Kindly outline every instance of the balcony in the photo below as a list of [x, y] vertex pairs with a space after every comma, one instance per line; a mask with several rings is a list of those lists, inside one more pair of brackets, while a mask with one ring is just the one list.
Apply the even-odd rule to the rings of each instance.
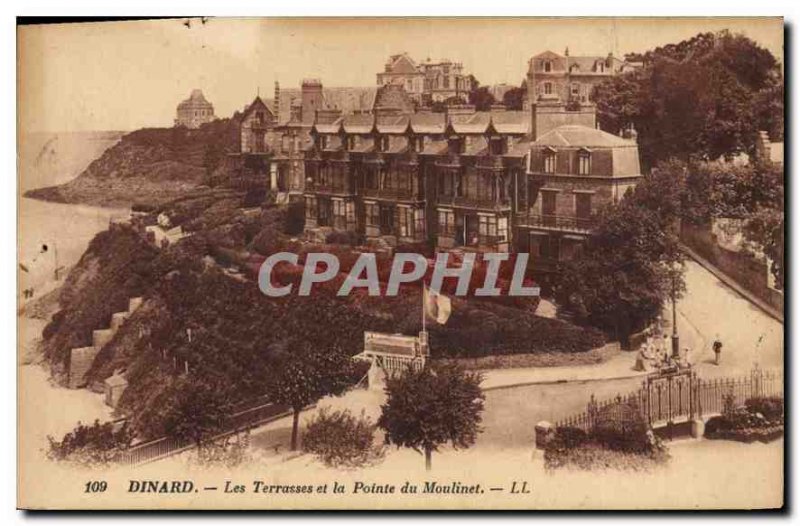
[[590, 219], [568, 216], [533, 214], [519, 214], [517, 217], [517, 223], [521, 226], [526, 226], [555, 231], [568, 231], [580, 233], [589, 233], [594, 227], [594, 222]]
[[500, 156], [479, 156], [476, 161], [476, 165], [479, 169], [483, 169], [502, 170], [504, 167], [503, 158]]
[[509, 209], [510, 207], [510, 200], [506, 198], [475, 197], [467, 196], [439, 195], [438, 200], [438, 204], [470, 209], [482, 209], [495, 211]]
[[329, 183], [325, 184], [313, 182], [306, 182], [306, 192], [310, 192], [337, 195], [350, 195], [355, 194], [349, 186], [341, 184], [331, 184]]
[[379, 199], [394, 200], [418, 200], [419, 198], [418, 194], [412, 190], [408, 189], [386, 189], [362, 188], [361, 192], [363, 197], [367, 197]]
[[441, 155], [436, 158], [435, 163], [437, 166], [450, 167], [462, 167], [461, 158], [460, 154], [449, 153], [447, 154]]

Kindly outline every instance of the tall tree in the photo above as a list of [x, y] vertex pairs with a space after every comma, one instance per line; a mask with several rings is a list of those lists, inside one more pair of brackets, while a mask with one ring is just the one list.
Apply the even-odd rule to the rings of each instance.
[[641, 156], [646, 169], [672, 156], [688, 162], [693, 159], [711, 160], [721, 156], [753, 151], [756, 130], [765, 129], [775, 136], [782, 134], [782, 100], [783, 82], [779, 64], [771, 53], [744, 36], [723, 31], [719, 33], [703, 33], [684, 41], [655, 49], [643, 54], [644, 67], [609, 79], [594, 90], [593, 99], [597, 104], [599, 126], [613, 134], [631, 122], [638, 130]]
[[408, 369], [399, 376], [387, 378], [387, 399], [377, 424], [386, 432], [385, 439], [387, 443], [410, 448], [425, 455], [426, 469], [431, 470], [432, 453], [448, 442], [455, 448], [467, 448], [473, 445], [481, 430], [480, 426], [484, 395], [480, 388], [481, 376], [476, 373], [468, 373], [459, 367], [450, 365], [424, 368], [420, 370]]
[[487, 86], [474, 87], [469, 94], [468, 102], [473, 105], [474, 105], [477, 111], [487, 111], [491, 109], [491, 106], [497, 102]]
[[525, 87], [514, 87], [507, 91], [503, 96], [503, 103], [508, 110], [523, 110], [523, 101], [526, 91]]
[[325, 396], [342, 394], [358, 380], [359, 369], [348, 354], [338, 347], [328, 348], [305, 339], [296, 338], [289, 342], [286, 353], [278, 359], [279, 369], [269, 388], [272, 398], [276, 403], [288, 405], [292, 409], [293, 415], [291, 443], [291, 451], [297, 450], [298, 445], [298, 437], [299, 417], [302, 410], [309, 405], [316, 402]]

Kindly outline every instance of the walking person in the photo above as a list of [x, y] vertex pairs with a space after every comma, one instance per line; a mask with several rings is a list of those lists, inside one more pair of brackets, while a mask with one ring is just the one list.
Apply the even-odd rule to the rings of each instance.
[[723, 344], [720, 339], [718, 334], [717, 334], [714, 342], [712, 347], [715, 355], [715, 365], [719, 365], [721, 352]]

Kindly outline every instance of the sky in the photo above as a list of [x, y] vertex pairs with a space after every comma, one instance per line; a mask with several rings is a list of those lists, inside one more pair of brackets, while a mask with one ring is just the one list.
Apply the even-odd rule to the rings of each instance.
[[176, 105], [198, 87], [214, 105], [217, 116], [225, 117], [248, 104], [258, 94], [272, 98], [275, 80], [283, 87], [298, 87], [303, 78], [320, 78], [325, 86], [372, 86], [390, 54], [406, 52], [417, 60], [448, 58], [459, 62], [483, 84], [519, 84], [524, 77], [528, 58], [548, 49], [562, 54], [567, 46], [571, 55], [604, 55], [646, 51], [660, 45], [679, 42], [698, 33], [725, 29], [746, 34], [783, 61], [783, 27], [781, 19], [684, 18], [678, 19], [545, 19], [415, 18], [393, 19], [247, 19], [213, 18], [205, 21], [181, 19], [152, 21], [103, 22], [26, 26], [18, 27], [18, 119], [21, 132], [48, 131], [132, 130], [149, 126], [172, 126]]

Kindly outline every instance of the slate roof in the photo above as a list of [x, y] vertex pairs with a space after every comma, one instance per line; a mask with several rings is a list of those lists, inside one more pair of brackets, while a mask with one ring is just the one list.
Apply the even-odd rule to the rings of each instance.
[[374, 125], [374, 119], [372, 115], [368, 114], [358, 114], [354, 115], [348, 115], [343, 118], [343, 128], [346, 133], [353, 134], [368, 134], [372, 133]]
[[470, 114], [458, 114], [450, 116], [450, 125], [455, 133], [460, 134], [481, 134], [486, 132], [491, 121], [491, 115], [486, 112], [477, 112]]
[[563, 125], [547, 132], [538, 138], [533, 144], [533, 146], [570, 147], [584, 147], [588, 148], [597, 147], [637, 147], [636, 142], [616, 136], [598, 129], [577, 125]]
[[409, 116], [404, 115], [391, 116], [387, 115], [385, 116], [378, 116], [376, 119], [377, 130], [381, 133], [394, 134], [401, 134], [407, 132], [410, 120]]
[[416, 113], [410, 116], [410, 122], [413, 132], [419, 134], [443, 134], [446, 127], [446, 122], [445, 115], [441, 113]]
[[338, 134], [341, 130], [343, 118], [340, 118], [332, 123], [315, 123], [313, 127], [318, 133], [327, 134]]
[[530, 132], [531, 117], [527, 112], [521, 111], [500, 111], [491, 114], [491, 121], [494, 128], [499, 134], [517, 134], [524, 135]]
[[439, 155], [447, 152], [448, 148], [448, 141], [443, 139], [441, 140], [432, 140], [426, 144], [422, 152], [419, 153], [422, 155]]

